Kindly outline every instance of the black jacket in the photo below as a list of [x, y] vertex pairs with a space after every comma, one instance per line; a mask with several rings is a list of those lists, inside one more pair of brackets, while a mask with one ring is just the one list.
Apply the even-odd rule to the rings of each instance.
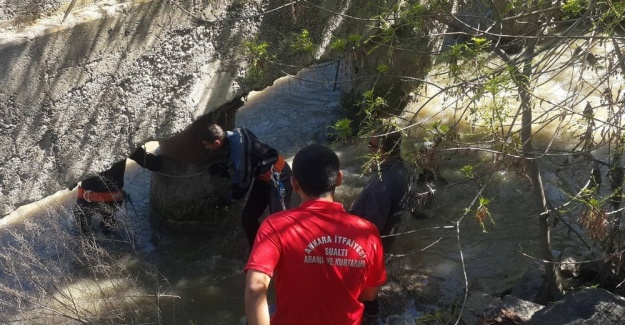
[[[124, 185], [124, 176], [126, 164], [126, 158], [115, 163], [108, 169], [93, 176], [81, 181], [81, 187], [87, 190], [95, 192], [114, 192], [123, 189]], [[128, 157], [135, 161], [144, 168], [154, 171], [159, 170], [162, 162], [162, 157], [159, 155], [155, 155], [148, 153], [140, 146], [136, 151]]]
[[367, 184], [352, 206], [350, 213], [364, 218], [370, 221], [376, 225], [381, 235], [385, 235], [389, 234], [396, 223], [400, 221], [401, 213], [404, 207], [408, 191], [407, 174], [401, 158], [398, 158], [382, 163], [379, 172], [377, 171], [372, 175]]

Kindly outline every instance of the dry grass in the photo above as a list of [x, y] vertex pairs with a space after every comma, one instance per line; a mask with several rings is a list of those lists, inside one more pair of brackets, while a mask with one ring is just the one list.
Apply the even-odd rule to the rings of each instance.
[[50, 209], [40, 218], [29, 218], [17, 226], [1, 228], [0, 269], [0, 323], [23, 324], [119, 324], [162, 323], [162, 310], [172, 308], [175, 299], [152, 292], [157, 283], [163, 283], [161, 293], [168, 283], [154, 268], [134, 258], [135, 254], [131, 230], [126, 215], [118, 213], [119, 229], [116, 236], [103, 236], [96, 232], [89, 236], [80, 236], [70, 211]]

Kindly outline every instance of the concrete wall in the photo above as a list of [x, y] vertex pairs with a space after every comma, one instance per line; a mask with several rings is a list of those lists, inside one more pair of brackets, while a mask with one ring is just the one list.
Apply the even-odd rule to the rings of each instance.
[[[22, 26], [29, 25], [38, 19], [58, 13], [70, 6], [71, 0], [23, 0], [19, 1], [13, 0], [0, 0], [0, 28], [5, 29], [9, 29]], [[84, 6], [87, 2], [87, 0], [76, 0], [74, 4], [75, 7], [79, 7]]]
[[[106, 169], [114, 162], [125, 157], [138, 146], [150, 140], [164, 140], [182, 135], [194, 121], [255, 89], [269, 85], [285, 71], [291, 73], [327, 54], [329, 39], [336, 35], [343, 36], [369, 29], [368, 21], [338, 20], [338, 16], [301, 2], [286, 6], [287, 1], [276, 0], [240, 1], [233, 0], [123, 1], [80, 2], [65, 22], [60, 23], [69, 1], [15, 1], [0, 2], [0, 152], [0, 215], [8, 214], [18, 206], [38, 200], [96, 172]], [[245, 48], [244, 41], [268, 42], [272, 60], [287, 65], [275, 65], [263, 61], [260, 74], [250, 74], [255, 59]], [[334, 12], [362, 14], [368, 8], [376, 8], [370, 1], [312, 1]], [[294, 35], [307, 28], [316, 47], [315, 53], [299, 53], [291, 47]], [[198, 156], [198, 147], [178, 148], [169, 158]], [[266, 15], [258, 15], [271, 9], [278, 9]], [[29, 5], [41, 9], [29, 12]]]

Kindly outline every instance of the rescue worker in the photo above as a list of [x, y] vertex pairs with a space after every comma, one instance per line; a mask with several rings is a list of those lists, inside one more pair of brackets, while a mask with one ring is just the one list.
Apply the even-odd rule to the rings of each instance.
[[[374, 170], [372, 175], [365, 187], [352, 205], [350, 213], [364, 218], [375, 224], [380, 233], [385, 254], [389, 252], [395, 240], [395, 236], [383, 237], [396, 233], [401, 221], [401, 216], [408, 196], [408, 174], [404, 167], [403, 161], [400, 155], [401, 134], [397, 131], [389, 134], [379, 135], [370, 137], [369, 146], [371, 153], [378, 161], [379, 170]], [[379, 312], [379, 302], [377, 298], [373, 300], [364, 302], [365, 308], [364, 312], [365, 318], [370, 318], [372, 322], [377, 324], [377, 319]]]
[[[101, 219], [100, 224], [101, 229], [104, 234], [109, 233], [115, 229], [116, 222], [115, 215], [121, 208], [126, 196], [123, 190], [124, 184], [124, 177], [126, 165], [126, 158], [115, 163], [108, 169], [93, 176], [81, 181], [78, 187], [77, 192], [76, 206], [74, 214], [78, 227], [82, 234], [87, 234], [91, 233], [92, 216], [99, 214]], [[132, 153], [129, 158], [137, 162], [142, 167], [152, 171], [156, 171], [160, 169], [162, 162], [162, 156], [147, 153], [143, 147], [140, 147]]]
[[[212, 202], [218, 208], [231, 205], [237, 200], [242, 199], [249, 190], [250, 193], [241, 214], [241, 219], [249, 247], [253, 246], [255, 237], [260, 225], [260, 218], [268, 206], [271, 214], [290, 208], [292, 189], [290, 182], [292, 172], [290, 167], [281, 155], [273, 148], [256, 137], [248, 128], [238, 128], [225, 132], [222, 127], [216, 124], [209, 124], [200, 136], [200, 140], [206, 149], [222, 153], [228, 169], [234, 169], [230, 187], [225, 195]], [[211, 174], [222, 174], [214, 169]]]
[[[303, 203], [298, 207], [271, 215], [262, 223], [246, 267], [245, 304], [247, 319], [250, 325], [267, 324], [280, 325], [284, 324], [313, 325], [325, 324], [344, 325], [361, 324], [363, 309], [362, 302], [375, 298], [380, 286], [386, 281], [383, 250], [378, 231], [372, 223], [346, 212], [342, 204], [334, 201], [335, 188], [341, 184], [343, 178], [338, 157], [331, 149], [314, 143], [299, 150], [293, 161], [292, 187]], [[268, 305], [268, 293], [271, 280], [275, 282], [276, 309], [271, 317]]]

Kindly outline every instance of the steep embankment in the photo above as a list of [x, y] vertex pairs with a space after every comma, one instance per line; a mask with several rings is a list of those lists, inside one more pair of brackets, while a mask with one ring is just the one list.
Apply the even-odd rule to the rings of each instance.
[[[320, 58], [329, 51], [328, 39], [335, 35], [363, 34], [370, 28], [366, 21], [343, 22], [335, 12], [369, 17], [365, 11], [375, 9], [368, 1], [348, 1], [344, 2], [312, 1], [286, 3], [282, 1], [144, 1], [120, 1], [78, 2], [66, 20], [62, 20], [69, 1], [0, 3], [0, 110], [2, 117], [0, 128], [0, 214], [5, 215], [19, 206], [45, 197], [90, 174], [103, 170], [148, 140], [163, 140], [179, 134], [200, 117], [214, 111], [253, 90], [265, 87], [286, 71], [290, 73]], [[293, 46], [305, 30], [315, 46], [311, 49]], [[173, 154], [192, 160], [200, 150], [191, 145]], [[285, 65], [265, 64], [268, 60]], [[263, 44], [268, 44], [267, 51], [261, 51]]]

